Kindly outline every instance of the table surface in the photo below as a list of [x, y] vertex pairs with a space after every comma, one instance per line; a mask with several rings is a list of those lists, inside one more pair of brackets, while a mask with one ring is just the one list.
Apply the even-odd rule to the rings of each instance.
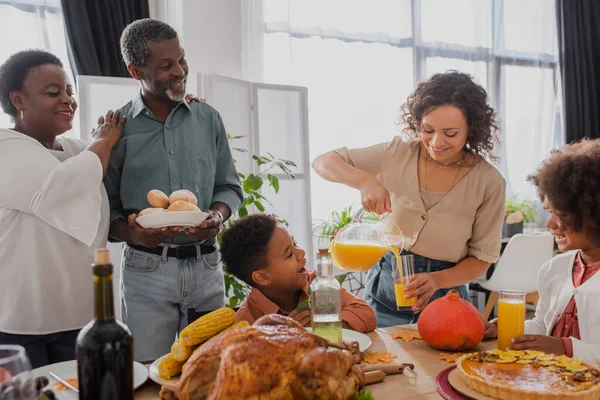
[[[368, 386], [377, 400], [395, 399], [399, 400], [416, 399], [434, 399], [438, 400], [442, 398], [436, 391], [436, 377], [443, 370], [453, 364], [440, 359], [440, 351], [432, 349], [422, 340], [414, 340], [410, 342], [392, 338], [392, 333], [407, 330], [416, 330], [416, 325], [405, 325], [386, 328], [379, 328], [367, 335], [371, 338], [372, 344], [368, 351], [373, 352], [388, 352], [397, 355], [396, 363], [412, 363], [416, 366], [414, 371], [407, 370], [404, 374], [387, 375], [384, 381]], [[135, 400], [158, 400], [160, 386], [149, 380], [135, 392]], [[473, 351], [479, 351], [490, 350], [496, 347], [496, 341], [486, 341], [477, 346]]]

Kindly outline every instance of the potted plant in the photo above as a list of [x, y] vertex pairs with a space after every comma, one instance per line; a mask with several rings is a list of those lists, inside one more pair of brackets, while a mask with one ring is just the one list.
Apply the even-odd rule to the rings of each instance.
[[506, 201], [505, 220], [503, 227], [503, 236], [509, 238], [519, 233], [523, 233], [523, 227], [524, 223], [535, 223], [536, 211], [534, 204], [527, 200], [519, 200], [517, 195], [509, 197]]

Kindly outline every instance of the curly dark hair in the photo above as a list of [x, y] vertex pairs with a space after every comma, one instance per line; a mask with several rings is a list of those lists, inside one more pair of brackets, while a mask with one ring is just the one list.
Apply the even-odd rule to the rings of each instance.
[[10, 100], [10, 92], [21, 90], [24, 82], [31, 69], [40, 66], [49, 64], [58, 66], [62, 68], [63, 65], [59, 58], [52, 54], [42, 50], [26, 50], [11, 55], [0, 67], [0, 105], [5, 113], [11, 117], [16, 118], [17, 110]]
[[468, 124], [468, 135], [465, 150], [474, 154], [486, 156], [495, 161], [498, 159], [492, 153], [495, 144], [498, 144], [498, 125], [495, 111], [487, 104], [487, 92], [483, 87], [474, 82], [473, 78], [468, 74], [452, 70], [444, 73], [435, 74], [425, 81], [418, 84], [416, 88], [408, 97], [406, 103], [401, 106], [401, 121], [404, 125], [403, 131], [410, 137], [414, 139], [418, 137], [423, 117], [434, 108], [443, 105], [452, 105], [463, 111]]
[[255, 214], [240, 219], [236, 221], [223, 233], [221, 241], [221, 256], [224, 264], [228, 272], [237, 278], [254, 287], [252, 272], [267, 267], [266, 258], [269, 242], [274, 232], [278, 222], [273, 216], [266, 214]]
[[600, 241], [600, 198], [598, 194], [600, 189], [600, 139], [593, 140], [585, 139], [579, 142], [567, 145], [561, 150], [554, 151], [552, 155], [543, 162], [535, 174], [529, 176], [528, 179], [537, 187], [539, 197], [542, 202], [547, 200], [556, 212], [563, 225], [577, 232], [585, 231], [598, 241]]

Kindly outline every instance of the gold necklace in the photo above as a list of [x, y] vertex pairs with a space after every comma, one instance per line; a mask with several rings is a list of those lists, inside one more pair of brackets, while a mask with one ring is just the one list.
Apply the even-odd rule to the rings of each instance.
[[440, 168], [446, 168], [450, 169], [452, 166], [457, 165], [461, 166], [464, 162], [464, 151], [461, 151], [461, 157], [456, 161], [449, 163], [446, 164], [439, 162], [432, 157], [430, 153], [426, 149], [426, 158]]

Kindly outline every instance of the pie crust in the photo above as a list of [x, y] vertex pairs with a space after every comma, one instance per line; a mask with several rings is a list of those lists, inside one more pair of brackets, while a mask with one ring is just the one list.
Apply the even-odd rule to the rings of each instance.
[[576, 359], [533, 351], [507, 351], [493, 350], [486, 352], [467, 354], [459, 358], [456, 363], [462, 379], [472, 389], [485, 395], [504, 400], [556, 400], [560, 399], [585, 400], [595, 400], [600, 399], [600, 368]]

